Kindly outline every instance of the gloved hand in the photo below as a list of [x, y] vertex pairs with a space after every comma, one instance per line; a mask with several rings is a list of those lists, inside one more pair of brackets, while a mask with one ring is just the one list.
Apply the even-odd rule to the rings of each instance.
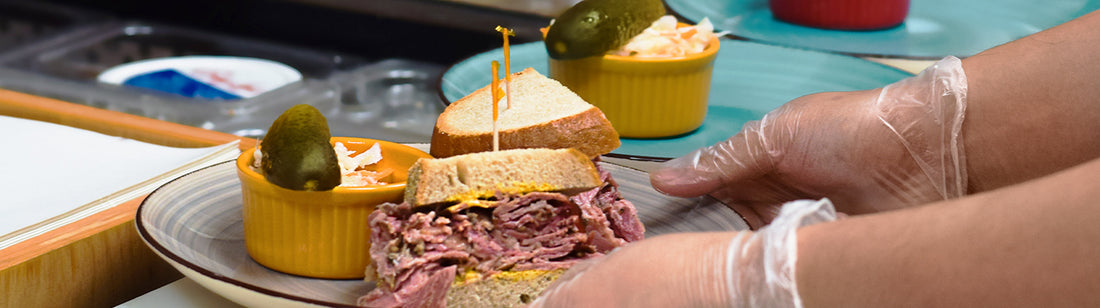
[[565, 273], [530, 306], [535, 308], [548, 307], [801, 307], [795, 280], [795, 267], [797, 256], [797, 228], [804, 226], [836, 219], [832, 204], [826, 199], [817, 201], [801, 200], [782, 205], [782, 211], [772, 224], [755, 232], [682, 233], [660, 236], [633, 243], [615, 250], [608, 255], [578, 264]]
[[739, 133], [724, 141], [667, 162], [651, 174], [651, 183], [658, 190], [671, 195], [687, 197], [710, 194], [732, 207], [744, 217], [752, 228], [758, 228], [775, 216], [778, 205], [790, 200], [828, 198], [835, 202], [838, 211], [850, 214], [870, 213], [963, 196], [967, 191], [967, 171], [961, 134], [966, 105], [967, 82], [959, 58], [946, 57], [916, 76], [898, 81], [881, 89], [850, 92], [827, 92], [800, 97], [770, 112], [760, 120], [747, 123]]

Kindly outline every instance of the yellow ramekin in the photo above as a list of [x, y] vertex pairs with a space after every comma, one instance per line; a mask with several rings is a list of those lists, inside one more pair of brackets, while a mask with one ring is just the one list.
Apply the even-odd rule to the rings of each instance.
[[384, 159], [372, 166], [379, 170], [388, 169], [393, 171], [387, 185], [364, 187], [337, 187], [330, 191], [299, 191], [282, 188], [267, 181], [262, 175], [251, 168], [255, 149], [245, 150], [237, 159], [237, 172], [241, 182], [243, 198], [243, 216], [245, 244], [249, 255], [257, 262], [276, 271], [308, 277], [336, 279], [358, 279], [364, 277], [365, 269], [370, 263], [370, 230], [368, 215], [382, 202], [402, 202], [409, 167], [419, 158], [427, 158], [431, 155], [412, 147], [387, 141], [360, 138], [332, 137], [331, 142], [341, 142], [350, 150], [360, 153], [378, 142]]
[[562, 83], [590, 103], [600, 108], [621, 137], [636, 138], [657, 138], [681, 135], [697, 129], [702, 123], [706, 116], [713, 66], [720, 44], [716, 36], [703, 52], [680, 57], [649, 58], [609, 55], [572, 60], [549, 59], [550, 77]]

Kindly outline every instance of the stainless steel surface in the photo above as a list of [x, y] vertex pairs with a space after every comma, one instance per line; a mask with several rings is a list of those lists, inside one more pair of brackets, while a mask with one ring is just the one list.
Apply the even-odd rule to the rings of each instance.
[[372, 0], [368, 1], [358, 0], [282, 0], [328, 7], [341, 10], [404, 20], [410, 20], [439, 26], [491, 33], [495, 26], [499, 25], [511, 28], [516, 32], [517, 41], [530, 41], [541, 40], [541, 34], [538, 29], [547, 25], [552, 17], [572, 5], [577, 0], [517, 0], [513, 1], [499, 0]]
[[[0, 42], [7, 42], [0, 51], [0, 87], [21, 92], [255, 138], [262, 137], [270, 125], [284, 110], [296, 104], [310, 104], [322, 111], [329, 120], [332, 135], [368, 137], [401, 142], [428, 142], [436, 115], [444, 108], [437, 93], [437, 83], [445, 65], [420, 60], [389, 57], [370, 59], [353, 54], [300, 45], [216, 32], [194, 26], [143, 21], [121, 18], [85, 18], [80, 14], [59, 18], [50, 12], [58, 11], [55, 6], [21, 6], [30, 8], [19, 11], [0, 11]], [[302, 80], [253, 97], [236, 100], [211, 100], [164, 93], [141, 88], [100, 83], [95, 78], [103, 71], [116, 66], [142, 60], [189, 55], [219, 55], [266, 59], [285, 64], [302, 73]], [[0, 0], [0, 8], [10, 7], [9, 0]], [[105, 13], [88, 16], [110, 16]]]

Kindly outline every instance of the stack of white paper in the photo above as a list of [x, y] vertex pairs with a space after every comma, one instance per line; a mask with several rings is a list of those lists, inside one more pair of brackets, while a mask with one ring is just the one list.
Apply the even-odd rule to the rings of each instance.
[[0, 249], [148, 193], [168, 181], [192, 170], [234, 158], [239, 154], [236, 143], [204, 148], [179, 148], [162, 146], [50, 123], [4, 116], [0, 116], [0, 209]]

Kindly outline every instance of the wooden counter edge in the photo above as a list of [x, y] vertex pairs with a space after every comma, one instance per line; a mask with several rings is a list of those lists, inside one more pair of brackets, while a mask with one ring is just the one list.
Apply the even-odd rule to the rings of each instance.
[[[144, 200], [143, 196], [19, 243], [0, 251], [0, 307], [112, 307], [178, 279], [182, 276], [143, 243], [134, 226], [134, 216], [139, 205]], [[256, 140], [190, 126], [0, 89], [0, 115], [43, 121], [161, 145], [179, 147], [206, 147], [239, 140], [241, 149], [255, 147]]]
[[155, 119], [56, 100], [8, 90], [0, 89], [0, 115], [36, 120], [80, 128], [110, 135], [133, 139], [166, 146], [181, 147], [204, 147], [227, 143], [233, 140], [240, 140], [241, 150], [255, 146], [257, 140], [224, 133]]

